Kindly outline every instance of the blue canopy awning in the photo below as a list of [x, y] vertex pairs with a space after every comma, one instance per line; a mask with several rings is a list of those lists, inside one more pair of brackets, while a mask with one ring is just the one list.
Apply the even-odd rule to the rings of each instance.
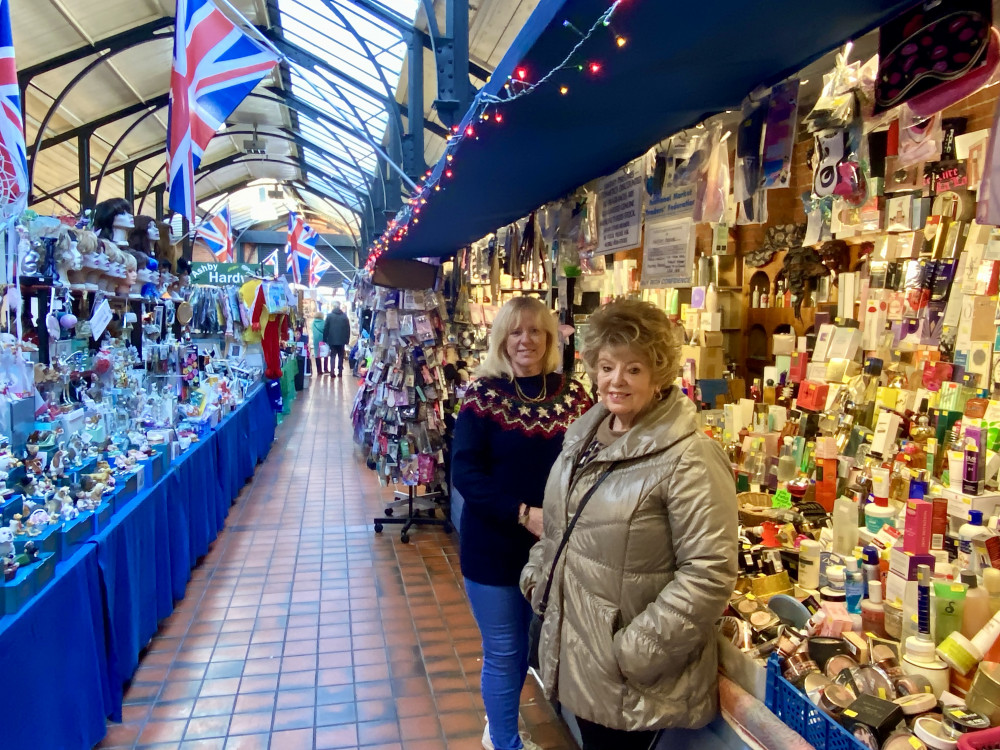
[[[459, 138], [435, 167], [429, 185], [440, 181], [441, 191], [428, 191], [416, 225], [411, 223], [404, 238], [389, 245], [387, 257], [447, 257], [465, 245], [637, 157], [655, 143], [718, 112], [736, 108], [754, 87], [779, 81], [847, 41], [873, 29], [915, 4], [913, 0], [841, 0], [825, 3], [796, 0], [716, 0], [712, 2], [681, 3], [670, 0], [622, 0], [606, 29], [600, 29], [582, 45], [574, 60], [600, 63], [600, 71], [563, 69], [528, 96], [489, 109], [502, 113], [502, 122], [480, 120], [482, 106], [474, 104], [462, 123], [462, 133], [471, 124], [476, 136]], [[557, 66], [591, 25], [608, 9], [611, 0], [542, 0], [479, 95], [500, 93], [508, 78], [522, 68], [530, 82]], [[628, 40], [621, 48], [616, 41], [618, 34]]]

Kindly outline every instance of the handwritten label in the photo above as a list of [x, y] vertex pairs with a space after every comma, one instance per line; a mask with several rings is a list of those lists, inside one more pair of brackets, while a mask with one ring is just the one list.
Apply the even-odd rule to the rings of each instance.
[[112, 319], [112, 312], [109, 304], [106, 299], [102, 299], [93, 312], [90, 322], [92, 331], [92, 336], [95, 341], [99, 339]]
[[772, 508], [792, 508], [791, 495], [787, 489], [782, 488], [778, 490], [772, 498]]

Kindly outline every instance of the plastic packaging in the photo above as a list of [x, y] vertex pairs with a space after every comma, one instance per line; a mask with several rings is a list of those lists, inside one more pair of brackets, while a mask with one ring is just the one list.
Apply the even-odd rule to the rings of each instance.
[[833, 553], [843, 556], [851, 555], [858, 541], [858, 503], [845, 496], [840, 496], [834, 505], [833, 518]]
[[1000, 635], [1000, 611], [970, 640], [957, 631], [952, 633], [937, 647], [937, 655], [959, 674], [966, 675], [981, 661]]

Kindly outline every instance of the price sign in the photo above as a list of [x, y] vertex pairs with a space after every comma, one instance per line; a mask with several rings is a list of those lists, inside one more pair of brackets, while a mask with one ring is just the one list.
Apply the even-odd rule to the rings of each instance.
[[779, 489], [772, 498], [772, 508], [791, 508], [792, 504], [791, 500], [792, 496], [787, 489]]

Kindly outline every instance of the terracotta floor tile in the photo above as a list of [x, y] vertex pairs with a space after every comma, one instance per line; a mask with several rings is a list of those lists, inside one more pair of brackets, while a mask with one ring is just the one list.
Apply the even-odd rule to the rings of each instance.
[[[292, 414], [280, 427], [272, 453], [238, 498], [220, 535], [194, 571], [185, 596], [150, 643], [125, 697], [122, 725], [111, 724], [102, 748], [155, 748], [179, 750], [274, 750], [362, 748], [366, 750], [478, 750], [484, 718], [478, 687], [481, 670], [481, 637], [467, 604], [457, 554], [457, 538], [436, 528], [416, 528], [405, 546], [391, 527], [376, 536], [369, 525], [393, 492], [380, 487], [354, 447], [349, 412], [356, 386], [349, 380], [318, 378], [296, 401]], [[547, 748], [572, 748], [563, 727], [531, 681], [522, 694], [522, 713], [529, 731]]]
[[409, 740], [426, 739], [435, 738], [441, 736], [441, 726], [437, 718], [432, 715], [413, 716], [412, 717], [400, 718], [398, 723], [400, 728], [401, 736]]
[[229, 732], [230, 735], [239, 734], [252, 734], [270, 732], [272, 725], [273, 712], [267, 711], [260, 711], [262, 712], [238, 713], [233, 715], [230, 723]]
[[311, 729], [297, 729], [271, 732], [271, 743], [270, 747], [276, 750], [313, 750], [313, 730]]
[[358, 746], [357, 724], [344, 724], [335, 726], [319, 727], [315, 730], [315, 750], [332, 750], [342, 748], [350, 748]]

